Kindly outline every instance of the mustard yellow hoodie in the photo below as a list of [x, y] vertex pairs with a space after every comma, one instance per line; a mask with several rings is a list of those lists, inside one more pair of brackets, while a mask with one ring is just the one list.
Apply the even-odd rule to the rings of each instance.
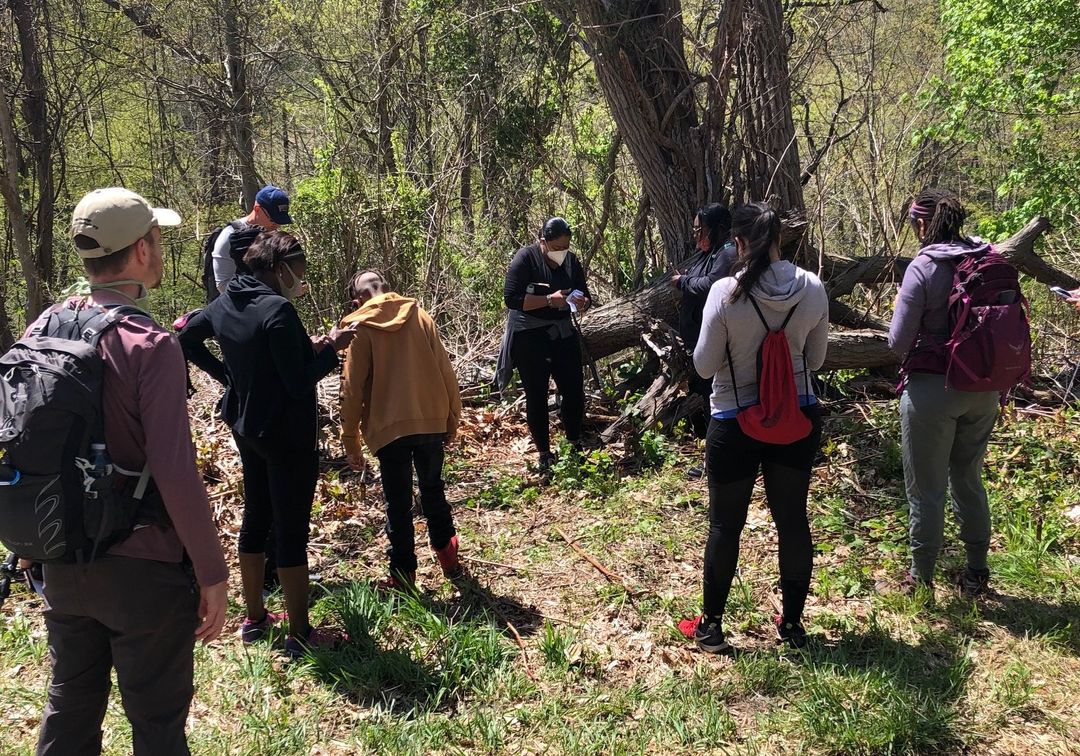
[[360, 432], [373, 453], [395, 440], [408, 435], [456, 432], [460, 417], [461, 405], [457, 379], [433, 320], [414, 300], [391, 292], [373, 298], [343, 319], [343, 323], [361, 325], [347, 353], [341, 388], [341, 436], [346, 452], [354, 455], [360, 453]]

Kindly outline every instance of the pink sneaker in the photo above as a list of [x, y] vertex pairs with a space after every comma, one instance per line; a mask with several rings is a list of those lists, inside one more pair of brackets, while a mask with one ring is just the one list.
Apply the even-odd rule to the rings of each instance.
[[267, 611], [262, 620], [256, 621], [246, 617], [241, 625], [240, 634], [243, 644], [249, 645], [263, 639], [272, 627], [276, 626], [287, 619], [287, 613], [274, 613]]

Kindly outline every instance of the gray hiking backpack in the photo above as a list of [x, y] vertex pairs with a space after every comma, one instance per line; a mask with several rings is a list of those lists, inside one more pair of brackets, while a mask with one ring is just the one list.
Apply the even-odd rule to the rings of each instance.
[[84, 562], [105, 554], [108, 548], [128, 537], [137, 525], [169, 521], [160, 498], [147, 469], [130, 473], [112, 465], [95, 475], [90, 458], [91, 443], [104, 443], [102, 400], [104, 363], [97, 346], [102, 335], [125, 317], [146, 315], [136, 308], [91, 306], [74, 309], [60, 305], [42, 316], [30, 333], [0, 358], [0, 542], [22, 558], [44, 562]]

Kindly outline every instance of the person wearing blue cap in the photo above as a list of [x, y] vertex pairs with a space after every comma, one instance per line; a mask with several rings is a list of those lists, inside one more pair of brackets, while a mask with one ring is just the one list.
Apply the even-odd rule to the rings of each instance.
[[285, 191], [273, 185], [267, 185], [257, 192], [253, 208], [247, 216], [233, 221], [212, 233], [206, 244], [207, 251], [204, 269], [204, 283], [207, 293], [207, 298], [210, 302], [223, 292], [229, 280], [240, 270], [244, 253], [260, 232], [277, 230], [281, 226], [291, 224], [293, 220], [289, 213], [289, 198]]

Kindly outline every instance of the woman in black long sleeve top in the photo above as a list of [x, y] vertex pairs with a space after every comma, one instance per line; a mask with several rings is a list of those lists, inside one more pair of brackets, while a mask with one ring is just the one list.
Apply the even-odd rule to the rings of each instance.
[[[702, 314], [710, 289], [715, 282], [727, 276], [738, 256], [735, 246], [730, 237], [731, 215], [725, 206], [715, 203], [700, 208], [695, 215], [693, 228], [696, 238], [696, 252], [671, 279], [672, 285], [681, 292], [679, 319], [679, 329], [685, 348], [692, 357], [702, 326]], [[688, 380], [690, 393], [702, 396], [703, 409], [689, 418], [696, 436], [704, 439], [708, 425], [710, 397], [712, 392], [712, 380], [702, 378], [692, 371]], [[701, 477], [703, 470], [695, 467], [690, 470], [690, 477]]]
[[[537, 243], [518, 249], [505, 276], [504, 301], [511, 312], [504, 347], [508, 348], [510, 364], [518, 370], [526, 395], [526, 414], [531, 436], [539, 454], [539, 463], [542, 470], [550, 467], [555, 458], [551, 452], [547, 405], [549, 379], [553, 377], [562, 399], [560, 414], [567, 440], [576, 447], [580, 445], [584, 411], [584, 391], [580, 340], [571, 323], [571, 301], [580, 313], [590, 306], [591, 296], [583, 269], [576, 256], [570, 251], [571, 229], [563, 218], [551, 218], [542, 226]], [[576, 290], [581, 296], [570, 297]]]
[[[313, 340], [307, 333], [291, 301], [302, 290], [305, 265], [303, 248], [291, 235], [278, 231], [260, 234], [243, 258], [253, 274], [233, 277], [223, 295], [189, 319], [179, 336], [186, 358], [226, 386], [220, 412], [233, 431], [243, 466], [245, 507], [238, 547], [247, 617], [241, 632], [246, 643], [259, 638], [276, 618], [268, 616], [262, 597], [263, 569], [268, 535], [273, 525], [278, 572], [285, 596], [290, 628], [285, 650], [297, 654], [302, 644], [323, 642], [324, 636], [313, 636], [307, 614], [308, 590], [307, 544], [311, 509], [318, 472], [316, 384], [338, 366], [337, 348], [346, 347], [353, 331], [332, 331], [330, 336]], [[225, 361], [216, 359], [204, 342], [216, 337]]]

